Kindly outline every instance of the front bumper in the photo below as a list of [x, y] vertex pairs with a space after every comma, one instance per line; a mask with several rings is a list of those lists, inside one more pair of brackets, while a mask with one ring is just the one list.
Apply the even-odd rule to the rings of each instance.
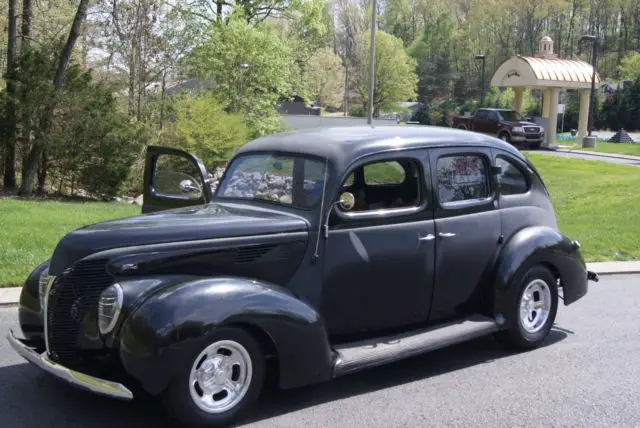
[[13, 331], [10, 330], [7, 336], [7, 340], [13, 349], [24, 358], [41, 369], [72, 385], [96, 394], [118, 399], [129, 400], [133, 399], [133, 393], [127, 388], [121, 384], [80, 373], [58, 364], [47, 357], [46, 352], [40, 354], [14, 335]]

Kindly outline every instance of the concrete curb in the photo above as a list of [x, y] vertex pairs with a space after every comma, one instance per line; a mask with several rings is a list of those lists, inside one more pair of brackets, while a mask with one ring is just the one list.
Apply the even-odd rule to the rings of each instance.
[[640, 162], [640, 157], [631, 155], [617, 154], [598, 152], [578, 150], [569, 149], [561, 148], [554, 150], [560, 152], [573, 153], [591, 156], [596, 157], [600, 157], [622, 159], [627, 160], [636, 161]]
[[[587, 269], [596, 273], [601, 276], [604, 276], [620, 274], [640, 274], [640, 261], [631, 261], [627, 262], [607, 262], [587, 263]], [[21, 287], [11, 287], [7, 288], [0, 288], [0, 307], [9, 307], [16, 306], [19, 301], [21, 291]]]

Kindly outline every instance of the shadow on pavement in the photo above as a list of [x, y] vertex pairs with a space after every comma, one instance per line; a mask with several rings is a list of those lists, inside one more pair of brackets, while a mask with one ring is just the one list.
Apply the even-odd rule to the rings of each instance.
[[[123, 402], [98, 397], [67, 385], [25, 363], [11, 366], [0, 367], [0, 425], [4, 427], [39, 428], [43, 426], [86, 427], [98, 428], [115, 427], [153, 426], [160, 428], [182, 426], [167, 417], [158, 401], [145, 401]], [[243, 421], [245, 425], [254, 422], [333, 401], [425, 379], [479, 364], [488, 363], [515, 354], [505, 350], [489, 336], [395, 363], [343, 377], [327, 383], [283, 391], [274, 386], [267, 386], [250, 419]], [[544, 345], [548, 346], [565, 339], [570, 331], [554, 327]]]

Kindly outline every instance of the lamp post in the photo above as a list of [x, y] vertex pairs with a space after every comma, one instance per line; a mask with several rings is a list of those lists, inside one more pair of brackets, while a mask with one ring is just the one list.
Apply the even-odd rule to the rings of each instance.
[[369, 71], [368, 112], [368, 117], [367, 122], [370, 126], [372, 124], [373, 114], [373, 106], [375, 70], [375, 35], [376, 29], [377, 7], [377, 0], [372, 0], [371, 32]]
[[483, 54], [476, 54], [475, 57], [476, 60], [481, 60], [482, 62], [481, 83], [481, 91], [480, 106], [481, 108], [484, 104], [485, 88], [485, 72], [486, 56]]
[[592, 64], [592, 75], [590, 95], [589, 105], [588, 122], [588, 136], [591, 137], [592, 135], [593, 119], [593, 112], [595, 101], [595, 81], [597, 61], [597, 49], [599, 42], [599, 37], [592, 35], [585, 35], [580, 38], [580, 43], [590, 42], [592, 46], [592, 56], [591, 60]]

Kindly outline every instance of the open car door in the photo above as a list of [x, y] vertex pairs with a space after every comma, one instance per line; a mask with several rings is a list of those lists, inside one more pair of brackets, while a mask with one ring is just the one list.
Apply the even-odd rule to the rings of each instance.
[[212, 200], [212, 193], [209, 175], [203, 163], [196, 157], [184, 151], [172, 148], [156, 146], [147, 147], [144, 177], [144, 185], [142, 213], [147, 213], [162, 210], [204, 204]]

